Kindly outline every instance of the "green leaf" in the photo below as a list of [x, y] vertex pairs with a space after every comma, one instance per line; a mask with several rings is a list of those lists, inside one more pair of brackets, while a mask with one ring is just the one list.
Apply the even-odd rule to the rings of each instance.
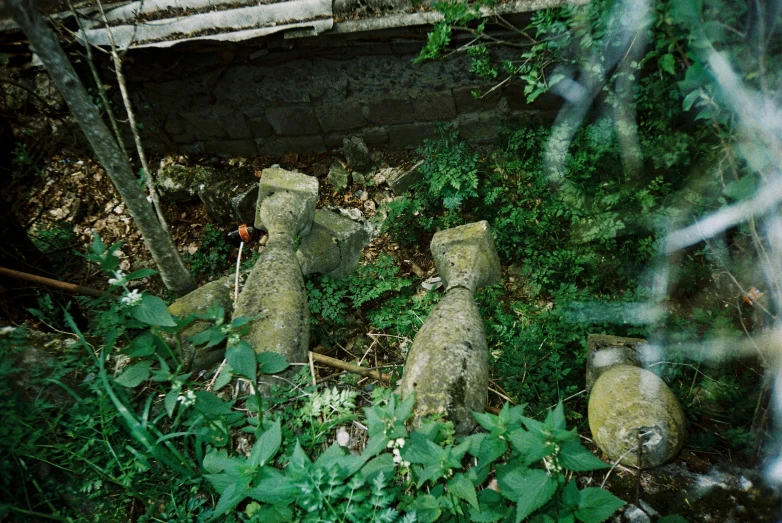
[[557, 481], [542, 470], [534, 469], [525, 471], [520, 467], [505, 466], [498, 467], [497, 478], [501, 490], [501, 494], [509, 499], [516, 501], [517, 505], [516, 523], [520, 522], [529, 515], [549, 501], [557, 489]]
[[580, 501], [580, 493], [578, 490], [577, 485], [575, 480], [570, 480], [562, 491], [562, 504], [567, 508], [576, 508]]
[[559, 454], [560, 463], [567, 469], [574, 472], [582, 472], [599, 469], [608, 468], [609, 466], [593, 454], [587, 449], [577, 442], [564, 443], [560, 448], [560, 456]]
[[258, 353], [256, 356], [257, 362], [261, 365], [260, 372], [264, 374], [273, 374], [278, 373], [286, 369], [290, 366], [286, 359], [281, 354], [270, 351]]
[[226, 351], [225, 358], [227, 362], [235, 372], [251, 380], [256, 380], [256, 355], [251, 345], [245, 341], [240, 341], [239, 343], [229, 346]]
[[248, 458], [248, 466], [252, 468], [261, 467], [265, 466], [268, 461], [276, 454], [280, 447], [282, 440], [281, 429], [279, 419], [273, 423], [271, 427], [258, 438]]
[[392, 455], [388, 453], [385, 453], [368, 461], [360, 470], [361, 476], [366, 479], [367, 482], [372, 482], [381, 472], [386, 477], [392, 477], [394, 472], [395, 466]]
[[414, 510], [416, 514], [416, 520], [423, 523], [430, 523], [435, 521], [439, 518], [441, 511], [438, 500], [433, 496], [429, 494], [425, 494], [417, 497], [413, 502], [406, 506], [406, 510], [409, 512]]
[[265, 523], [287, 523], [294, 520], [292, 510], [289, 506], [277, 504], [272, 505], [266, 505], [260, 506], [259, 510], [254, 515], [253, 521], [261, 521]]
[[177, 400], [179, 395], [178, 391], [172, 390], [166, 394], [164, 401], [164, 405], [167, 413], [169, 417], [172, 417], [177, 404]]
[[248, 496], [249, 490], [249, 486], [251, 478], [246, 476], [239, 477], [237, 482], [227, 487], [223, 492], [214, 510], [215, 511], [213, 519], [233, 509]]
[[158, 273], [157, 271], [150, 269], [141, 269], [131, 272], [124, 278], [129, 281], [140, 279], [147, 277], [152, 276]]
[[130, 309], [130, 315], [139, 322], [149, 325], [168, 327], [176, 327], [176, 322], [168, 311], [164, 301], [159, 297], [143, 294], [141, 303], [135, 306]]
[[270, 504], [287, 505], [293, 502], [301, 492], [291, 480], [277, 470], [272, 467], [267, 467], [262, 470], [261, 477], [256, 486], [248, 491], [248, 496], [255, 500]]
[[735, 180], [726, 185], [723, 191], [725, 195], [736, 200], [743, 200], [753, 195], [757, 188], [757, 181], [754, 175], [749, 174], [738, 180]]
[[575, 513], [576, 518], [584, 523], [601, 523], [606, 520], [615, 512], [626, 503], [608, 491], [600, 488], [585, 488], [580, 493], [580, 499], [578, 508]]
[[699, 98], [700, 94], [700, 88], [694, 90], [685, 96], [684, 101], [683, 99], [682, 107], [684, 111], [689, 111], [695, 101]]
[[566, 422], [564, 412], [564, 407], [562, 402], [560, 401], [554, 409], [549, 411], [546, 418], [545, 423], [551, 430], [564, 430], [566, 427]]
[[124, 387], [132, 388], [137, 386], [148, 379], [150, 375], [150, 361], [142, 361], [131, 366], [125, 369], [119, 376], [115, 378], [115, 382]]
[[155, 353], [155, 336], [150, 332], [146, 332], [133, 339], [129, 345], [127, 355], [132, 358], [150, 356]]
[[475, 487], [464, 473], [457, 474], [447, 482], [447, 488], [453, 495], [468, 502], [473, 508], [478, 508], [478, 502]]
[[217, 378], [216, 378], [213, 390], [218, 391], [223, 387], [229, 383], [233, 377], [233, 369], [227, 362], [222, 368]]
[[701, 0], [677, 0], [676, 2], [672, 2], [671, 9], [671, 13], [676, 21], [688, 24], [697, 24], [699, 21], [702, 8]]
[[676, 75], [675, 66], [675, 57], [671, 54], [666, 54], [659, 58], [659, 66], [663, 71], [667, 72], [672, 75]]
[[517, 429], [509, 433], [507, 437], [513, 446], [516, 452], [523, 457], [524, 463], [528, 465], [536, 462], [554, 452], [556, 448], [552, 445], [547, 445], [546, 440], [540, 435], [521, 429]]
[[510, 511], [510, 507], [507, 506], [500, 494], [490, 489], [484, 489], [478, 493], [479, 509], [470, 507], [469, 511], [471, 521], [479, 523], [492, 523], [501, 519]]

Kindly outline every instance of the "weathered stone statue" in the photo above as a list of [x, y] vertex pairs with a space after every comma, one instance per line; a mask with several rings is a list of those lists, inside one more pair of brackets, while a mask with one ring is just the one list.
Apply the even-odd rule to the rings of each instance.
[[454, 422], [458, 435], [468, 434], [476, 426], [471, 411], [483, 412], [488, 394], [488, 350], [481, 317], [473, 295], [478, 288], [501, 282], [501, 268], [487, 221], [482, 221], [435, 233], [431, 245], [433, 258], [446, 289], [446, 294], [427, 318], [415, 338], [406, 362], [399, 390], [404, 398], [415, 391], [416, 403], [414, 414], [416, 418], [432, 414], [445, 415]]

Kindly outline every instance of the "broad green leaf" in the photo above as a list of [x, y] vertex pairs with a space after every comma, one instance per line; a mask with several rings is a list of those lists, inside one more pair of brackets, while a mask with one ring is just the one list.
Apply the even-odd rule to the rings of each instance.
[[504, 501], [501, 495], [493, 490], [489, 489], [485, 489], [478, 493], [479, 509], [470, 507], [469, 512], [471, 521], [479, 523], [492, 523], [498, 521], [506, 515], [510, 509]]
[[407, 440], [405, 446], [401, 449], [401, 454], [404, 459], [412, 463], [427, 465], [440, 462], [446, 451], [436, 444], [417, 432], [413, 432]]
[[701, 0], [678, 0], [671, 3], [671, 13], [676, 21], [679, 22], [690, 25], [697, 24], [699, 21], [702, 8]]
[[689, 111], [694, 103], [699, 97], [701, 93], [700, 88], [699, 88], [692, 91], [688, 94], [685, 97], [682, 104], [683, 111]]
[[419, 495], [413, 502], [406, 506], [406, 510], [409, 512], [414, 510], [416, 514], [416, 520], [422, 523], [430, 523], [435, 521], [439, 518], [441, 511], [438, 500], [433, 496], [429, 494], [425, 494], [423, 495]]
[[270, 351], [258, 353], [256, 356], [257, 362], [261, 365], [260, 372], [264, 374], [273, 374], [278, 373], [288, 368], [290, 365], [281, 354]]
[[215, 508], [215, 514], [212, 519], [215, 519], [219, 516], [233, 509], [248, 496], [250, 480], [251, 477], [243, 476], [238, 478], [237, 482], [227, 487], [223, 492]]
[[564, 443], [560, 448], [559, 460], [561, 464], [567, 469], [574, 472], [582, 472], [610, 467], [587, 449], [577, 442]]
[[617, 510], [626, 503], [608, 491], [600, 488], [585, 488], [580, 493], [580, 499], [578, 508], [575, 513], [576, 518], [584, 523], [601, 523], [606, 520]]
[[124, 387], [132, 388], [137, 386], [148, 379], [150, 375], [150, 361], [143, 361], [126, 368], [121, 374], [115, 378], [115, 382]]
[[381, 433], [380, 434], [376, 434], [370, 438], [365, 447], [362, 453], [362, 457], [371, 458], [386, 449], [389, 439]]
[[538, 461], [544, 457], [549, 455], [555, 451], [554, 445], [548, 445], [545, 439], [540, 435], [521, 429], [516, 429], [506, 436], [511, 443], [515, 451], [523, 457], [525, 464], [529, 465]]
[[500, 430], [500, 425], [498, 416], [489, 413], [485, 413], [473, 412], [473, 415], [479, 425], [489, 432], [496, 435], [500, 435], [501, 432], [505, 432]]
[[277, 504], [272, 505], [263, 505], [254, 515], [254, 521], [261, 521], [265, 523], [287, 523], [294, 520], [292, 510], [289, 506]]
[[290, 479], [272, 467], [266, 467], [262, 471], [260, 480], [256, 482], [256, 486], [248, 491], [248, 496], [255, 500], [270, 504], [287, 505], [293, 502], [301, 492]]
[[480, 465], [484, 465], [492, 463], [504, 455], [508, 448], [508, 442], [498, 438], [487, 436], [481, 443], [477, 457]]
[[155, 353], [155, 336], [150, 332], [146, 332], [133, 339], [129, 345], [127, 355], [132, 358], [143, 357], [150, 356]]
[[562, 491], [562, 503], [565, 507], [570, 508], [576, 508], [580, 501], [580, 493], [578, 490], [577, 485], [575, 480], [570, 480]]
[[247, 465], [252, 468], [263, 467], [276, 454], [280, 447], [282, 440], [281, 429], [279, 419], [273, 423], [271, 427], [258, 438], [248, 458]]
[[550, 429], [555, 430], [562, 430], [566, 429], [566, 422], [564, 412], [564, 407], [562, 402], [560, 401], [555, 408], [549, 411], [546, 418], [545, 423]]
[[161, 298], [143, 293], [141, 303], [135, 306], [130, 309], [130, 315], [139, 322], [149, 325], [168, 327], [176, 327], [176, 322], [168, 311], [165, 303]]
[[256, 355], [251, 345], [243, 340], [238, 343], [230, 346], [226, 350], [225, 358], [227, 362], [236, 373], [251, 380], [256, 380]]
[[518, 467], [507, 467], [498, 468], [497, 479], [501, 490], [501, 494], [517, 503], [516, 523], [518, 523], [549, 501], [557, 489], [557, 481], [541, 469], [524, 470]]
[[196, 392], [196, 400], [195, 407], [198, 411], [211, 417], [214, 417], [222, 415], [227, 415], [231, 413], [231, 407], [233, 402], [227, 402], [212, 392], [202, 390]]
[[[406, 422], [411, 415], [415, 404], [415, 393], [411, 393], [405, 400], [396, 407], [394, 414], [398, 421], [402, 423], [402, 424]], [[400, 437], [399, 435], [394, 437]]]
[[465, 474], [460, 473], [453, 476], [447, 483], [448, 490], [455, 496], [468, 502], [473, 508], [478, 508], [478, 502], [475, 487]]

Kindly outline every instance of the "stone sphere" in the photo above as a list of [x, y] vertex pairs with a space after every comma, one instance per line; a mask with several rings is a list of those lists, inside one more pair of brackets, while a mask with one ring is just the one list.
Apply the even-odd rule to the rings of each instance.
[[589, 401], [588, 414], [590, 429], [597, 445], [614, 463], [618, 460], [628, 466], [636, 466], [638, 461], [639, 434], [642, 447], [642, 467], [651, 467], [661, 465], [675, 456], [682, 447], [685, 435], [685, 418], [679, 402], [664, 382], [650, 371], [629, 365], [618, 365], [607, 370], [595, 381]]

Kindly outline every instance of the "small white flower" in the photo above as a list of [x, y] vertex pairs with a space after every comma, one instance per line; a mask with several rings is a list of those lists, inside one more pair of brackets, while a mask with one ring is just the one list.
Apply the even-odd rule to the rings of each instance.
[[238, 344], [241, 340], [239, 335], [237, 334], [231, 334], [228, 338], [227, 345], [230, 346], [234, 346]]
[[191, 389], [184, 395], [178, 396], [177, 401], [181, 403], [184, 407], [188, 407], [194, 405], [196, 401], [195, 393]]
[[387, 448], [394, 448], [395, 446], [395, 442], [392, 440], [390, 440], [387, 444]]
[[395, 441], [396, 445], [394, 445], [398, 448], [403, 448], [405, 444], [405, 439], [400, 437]]
[[394, 455], [393, 460], [394, 463], [398, 464], [402, 462], [402, 457], [399, 455]]
[[122, 285], [127, 282], [124, 273], [121, 271], [113, 271], [114, 278], [110, 278], [107, 282], [111, 285]]
[[134, 306], [140, 304], [142, 300], [142, 295], [138, 289], [134, 289], [128, 293], [120, 299], [121, 303], [126, 306]]

